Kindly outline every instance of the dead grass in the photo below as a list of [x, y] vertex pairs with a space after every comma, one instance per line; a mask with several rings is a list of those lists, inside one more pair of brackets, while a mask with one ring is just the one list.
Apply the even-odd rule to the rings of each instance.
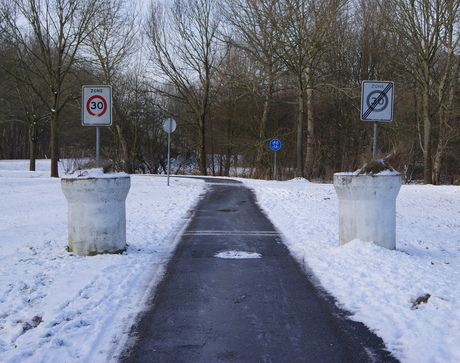
[[384, 157], [373, 159], [368, 162], [364, 164], [363, 168], [359, 169], [358, 174], [374, 175], [386, 170], [393, 171], [397, 171], [401, 163], [403, 151], [403, 148], [400, 146], [396, 147], [391, 153]]

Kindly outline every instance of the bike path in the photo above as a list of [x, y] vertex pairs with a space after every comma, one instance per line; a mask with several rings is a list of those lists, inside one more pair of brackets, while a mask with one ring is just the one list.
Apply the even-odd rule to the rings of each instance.
[[[380, 362], [397, 362], [384, 348], [382, 341], [362, 324], [347, 319], [347, 313], [337, 308], [333, 299], [312, 283], [311, 278], [290, 255], [279, 234], [257, 205], [253, 193], [242, 184], [231, 180], [207, 179], [209, 190], [198, 204], [193, 217], [168, 265], [164, 278], [157, 288], [146, 311], [141, 316], [130, 334], [135, 342], [126, 347], [119, 362]], [[221, 258], [216, 256], [227, 250], [229, 257], [240, 255], [260, 258]]]

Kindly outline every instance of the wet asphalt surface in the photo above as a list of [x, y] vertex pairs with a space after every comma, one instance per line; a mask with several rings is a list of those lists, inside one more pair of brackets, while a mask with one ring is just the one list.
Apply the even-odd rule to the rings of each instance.
[[[346, 312], [339, 309], [332, 298], [312, 282], [312, 277], [291, 256], [282, 242], [282, 238], [256, 204], [254, 194], [242, 184], [231, 180], [207, 179], [210, 188], [198, 205], [191, 221], [170, 261], [164, 278], [152, 296], [146, 311], [141, 314], [137, 323], [130, 334], [130, 340], [118, 361], [124, 362], [397, 362], [386, 350], [381, 340], [362, 324], [349, 320]], [[230, 259], [218, 258], [216, 254], [224, 251], [236, 251], [260, 254], [261, 258], [241, 259]]]

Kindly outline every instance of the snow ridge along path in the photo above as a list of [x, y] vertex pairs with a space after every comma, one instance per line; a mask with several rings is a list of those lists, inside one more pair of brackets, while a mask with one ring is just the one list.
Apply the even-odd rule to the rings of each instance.
[[362, 324], [346, 319], [347, 313], [338, 309], [330, 296], [317, 289], [283, 244], [280, 235], [255, 203], [254, 194], [242, 184], [229, 180], [208, 179], [210, 189], [198, 205], [193, 218], [183, 236], [173, 257], [169, 263], [163, 280], [159, 285], [147, 308], [132, 331], [130, 342], [120, 358], [121, 362], [223, 362], [227, 361], [304, 362], [332, 361], [337, 362], [396, 362], [385, 349], [381, 340], [373, 334]]

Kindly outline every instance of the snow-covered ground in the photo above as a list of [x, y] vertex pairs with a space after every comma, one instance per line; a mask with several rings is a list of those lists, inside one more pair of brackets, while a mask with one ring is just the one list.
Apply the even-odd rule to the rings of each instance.
[[[188, 210], [194, 206], [207, 186], [198, 179], [171, 178], [169, 188], [164, 176], [133, 175], [131, 189], [126, 202], [128, 251], [124, 254], [81, 257], [66, 252], [67, 238], [67, 204], [60, 187], [60, 179], [49, 178], [49, 161], [40, 161], [36, 172], [27, 172], [28, 161], [0, 161], [0, 362], [115, 362], [136, 315], [142, 307], [149, 291], [161, 280], [165, 265], [189, 216]], [[397, 250], [390, 251], [367, 242], [355, 241], [338, 247], [338, 201], [332, 185], [310, 183], [304, 180], [280, 182], [239, 179], [255, 190], [260, 204], [282, 234], [293, 255], [315, 274], [323, 287], [334, 295], [342, 306], [354, 314], [353, 318], [364, 323], [383, 338], [390, 351], [403, 362], [460, 362], [460, 187], [444, 186], [403, 185], [397, 200]], [[422, 300], [430, 294], [426, 302], [415, 303]]]
[[204, 182], [194, 179], [171, 179], [169, 188], [164, 177], [132, 176], [131, 188], [126, 201], [128, 253], [121, 255], [102, 255], [91, 257], [80, 257], [66, 252], [67, 240], [67, 203], [61, 189], [59, 179], [49, 177], [49, 162], [41, 161], [36, 169], [45, 171], [27, 172], [27, 163], [0, 161], [0, 362], [102, 362], [115, 361], [112, 357], [117, 354], [124, 344], [127, 330], [147, 297], [146, 293], [160, 280], [166, 262], [174, 248], [175, 237], [186, 221], [189, 209], [197, 202], [205, 186]]
[[[439, 362], [460, 362], [460, 186], [403, 185], [397, 199], [396, 231], [396, 250], [392, 251], [370, 243], [356, 240], [338, 247], [338, 199], [332, 185], [296, 181], [284, 182], [265, 182], [248, 180], [247, 184], [256, 190], [258, 201], [272, 221], [283, 234], [292, 254], [316, 275], [323, 287], [333, 295], [343, 307], [354, 314], [353, 318], [364, 323], [383, 339], [389, 350], [403, 362], [432, 363]], [[426, 294], [431, 295], [426, 303], [415, 304], [417, 299], [421, 301]]]

